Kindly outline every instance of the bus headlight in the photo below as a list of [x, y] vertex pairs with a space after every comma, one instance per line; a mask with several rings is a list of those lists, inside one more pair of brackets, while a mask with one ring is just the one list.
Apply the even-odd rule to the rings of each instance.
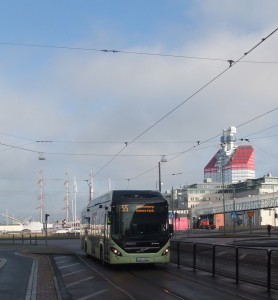
[[170, 247], [167, 248], [162, 252], [162, 256], [164, 256], [170, 253]]
[[122, 256], [121, 252], [115, 248], [114, 247], [110, 247], [110, 251], [113, 251], [111, 252], [117, 256]]

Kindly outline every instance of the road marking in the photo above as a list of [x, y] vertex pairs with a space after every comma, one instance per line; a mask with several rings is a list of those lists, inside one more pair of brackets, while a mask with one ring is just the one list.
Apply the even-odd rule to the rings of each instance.
[[221, 251], [223, 252], [218, 252], [217, 251], [216, 256], [220, 256], [226, 254], [228, 252], [226, 251]]
[[6, 259], [2, 258], [0, 260], [0, 269], [4, 266], [7, 261]]
[[67, 259], [69, 260], [59, 261], [57, 262], [56, 260], [56, 264], [60, 264], [72, 261], [72, 259]]
[[63, 274], [62, 277], [63, 277], [75, 274], [80, 272], [85, 271], [85, 269], [81, 269], [79, 270], [74, 272], [66, 273], [68, 274]]
[[92, 294], [86, 296], [81, 298], [76, 299], [78, 300], [86, 300], [98, 295], [108, 291], [108, 289], [103, 289], [105, 290], [101, 290]]
[[126, 295], [129, 299], [134, 300], [136, 299], [129, 293], [125, 290], [120, 287], [120, 286], [116, 284], [108, 278], [102, 273], [95, 268], [93, 267], [80, 256], [78, 256], [80, 260], [92, 270], [99, 275], [114, 287]]
[[62, 269], [66, 268], [77, 265], [80, 265], [79, 261], [78, 263], [76, 263], [64, 266], [58, 266], [59, 269]]
[[38, 263], [36, 259], [34, 259], [33, 262], [31, 270], [31, 274], [30, 275], [27, 289], [26, 293], [25, 300], [36, 300], [36, 297], [37, 281]]
[[240, 259], [244, 259], [245, 258], [247, 254], [245, 253], [244, 253], [238, 258]]
[[74, 282], [70, 284], [66, 285], [67, 288], [78, 284], [82, 282], [87, 281], [94, 278], [94, 276], [90, 277], [88, 277], [78, 281]]
[[59, 259], [62, 259], [67, 257], [69, 256], [61, 256], [57, 257], [54, 257], [54, 259], [55, 261]]

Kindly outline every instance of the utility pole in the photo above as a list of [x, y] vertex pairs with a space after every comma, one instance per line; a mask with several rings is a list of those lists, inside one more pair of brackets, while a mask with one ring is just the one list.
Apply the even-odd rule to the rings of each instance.
[[89, 201], [90, 201], [92, 200], [94, 196], [94, 192], [93, 179], [93, 174], [91, 169], [89, 184]]
[[47, 227], [48, 218], [50, 215], [49, 214], [45, 214], [45, 234], [46, 240], [45, 238], [46, 244], [47, 246], [47, 240], [48, 236]]
[[[224, 230], [224, 235], [226, 232], [226, 222], [225, 213], [225, 209], [224, 186], [224, 182], [225, 180], [224, 175], [224, 171], [225, 155], [225, 142], [221, 143], [222, 150], [221, 157], [222, 155], [221, 168], [221, 172], [222, 186], [222, 190], [223, 206], [223, 214]], [[224, 136], [224, 131], [223, 133], [223, 138]]]
[[73, 225], [74, 229], [76, 228], [76, 224], [77, 220], [76, 215], [76, 202], [77, 192], [77, 188], [76, 177], [74, 176], [73, 194], [74, 198], [73, 203]]
[[65, 174], [66, 176], [66, 180], [64, 184], [66, 188], [66, 195], [64, 199], [66, 203], [65, 210], [66, 208], [66, 223], [70, 222], [69, 221], [69, 179], [67, 170]]
[[40, 200], [40, 206], [37, 208], [40, 209], [40, 222], [43, 223], [43, 219], [44, 205], [44, 186], [43, 173], [43, 169], [41, 169], [39, 173], [40, 175], [40, 177], [38, 183], [40, 187], [40, 197], [39, 195], [38, 200]]

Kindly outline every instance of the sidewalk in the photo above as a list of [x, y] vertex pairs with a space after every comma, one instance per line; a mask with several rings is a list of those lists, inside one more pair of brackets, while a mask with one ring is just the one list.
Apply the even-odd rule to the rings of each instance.
[[36, 296], [36, 300], [61, 300], [62, 298], [59, 289], [55, 274], [52, 268], [51, 262], [50, 261], [48, 255], [63, 254], [67, 255], [68, 254], [73, 254], [69, 250], [61, 247], [45, 246], [28, 246], [23, 249], [19, 250], [21, 254], [29, 255], [36, 259], [38, 263], [38, 270], [36, 275], [37, 277]]

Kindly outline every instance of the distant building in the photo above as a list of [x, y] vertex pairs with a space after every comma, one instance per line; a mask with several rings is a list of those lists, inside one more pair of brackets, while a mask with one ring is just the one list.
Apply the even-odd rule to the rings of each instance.
[[252, 146], [248, 145], [236, 146], [236, 127], [231, 127], [223, 131], [223, 135], [221, 137], [221, 148], [213, 157], [205, 167], [204, 170], [204, 180], [207, 181], [216, 182], [235, 183], [249, 179], [255, 178], [255, 163], [254, 150]]
[[259, 178], [253, 179], [247, 179], [246, 181], [233, 184], [231, 188], [235, 189], [234, 190], [234, 198], [239, 198], [257, 195], [267, 194], [274, 193], [278, 192], [278, 177], [273, 177], [270, 173]]

